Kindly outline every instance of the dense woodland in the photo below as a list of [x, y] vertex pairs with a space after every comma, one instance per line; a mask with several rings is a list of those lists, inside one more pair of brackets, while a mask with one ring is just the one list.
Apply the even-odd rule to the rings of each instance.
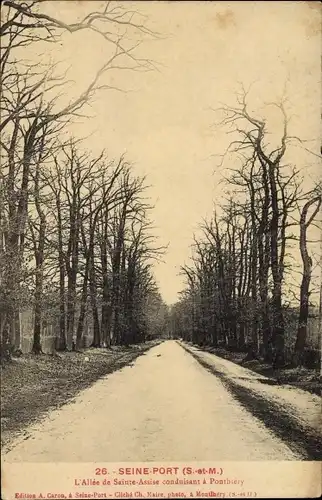
[[[286, 332], [290, 316], [295, 317], [297, 325], [292, 335], [291, 360], [295, 365], [306, 363], [309, 356], [313, 365], [319, 355], [318, 349], [307, 350], [307, 327], [312, 306], [310, 299], [313, 263], [308, 232], [318, 221], [321, 213], [321, 183], [309, 192], [303, 192], [300, 173], [295, 164], [290, 166], [285, 159], [290, 140], [287, 115], [283, 103], [274, 104], [280, 113], [282, 129], [277, 146], [270, 146], [267, 123], [249, 109], [245, 91], [238, 99], [237, 107], [224, 107], [222, 125], [235, 134], [229, 150], [229, 174], [225, 180], [227, 199], [215, 207], [213, 218], [202, 223], [202, 235], [194, 238], [192, 261], [181, 268], [187, 282], [181, 300], [173, 306], [171, 316], [158, 291], [153, 274], [153, 262], [161, 257], [164, 249], [158, 246], [152, 231], [152, 207], [149, 201], [146, 180], [137, 176], [127, 157], [110, 158], [105, 151], [108, 145], [102, 144], [101, 154], [94, 154], [83, 147], [83, 141], [69, 133], [69, 125], [83, 115], [94, 95], [112, 90], [107, 75], [124, 69], [144, 72], [153, 69], [153, 62], [136, 56], [136, 49], [143, 37], [156, 37], [126, 4], [109, 2], [72, 23], [48, 15], [41, 0], [18, 2], [3, 0], [1, 15], [1, 163], [0, 186], [0, 305], [1, 357], [8, 358], [21, 350], [21, 315], [26, 310], [32, 311], [32, 350], [36, 355], [42, 352], [43, 331], [49, 323], [55, 326], [55, 349], [65, 350], [80, 349], [85, 345], [84, 331], [91, 330], [91, 346], [129, 345], [166, 332], [171, 322], [172, 334], [201, 345], [206, 344], [245, 351], [249, 359], [260, 357], [277, 367], [290, 360], [286, 350]], [[24, 57], [32, 49], [58, 43], [66, 32], [71, 36], [79, 30], [90, 31], [103, 39], [107, 58], [83, 92], [67, 101], [64, 94], [69, 75], [44, 57], [36, 61]], [[301, 280], [294, 307], [286, 306], [286, 281], [292, 263], [288, 257], [291, 244], [300, 257]]]
[[[321, 185], [317, 180], [315, 189], [305, 193], [302, 188], [302, 172], [294, 165], [288, 165], [285, 158], [291, 139], [301, 143], [300, 138], [289, 138], [287, 113], [283, 102], [274, 105], [280, 113], [281, 133], [276, 146], [270, 146], [269, 128], [265, 120], [251, 112], [247, 100], [247, 93], [244, 89], [237, 99], [238, 107], [224, 107], [217, 111], [223, 116], [221, 123], [236, 138], [230, 145], [224, 157], [229, 163], [223, 189], [227, 196], [222, 204], [215, 204], [213, 217], [201, 223], [201, 236], [194, 237], [191, 262], [181, 268], [186, 280], [186, 286], [181, 299], [172, 309], [172, 330], [174, 334], [199, 345], [221, 346], [233, 350], [245, 351], [246, 359], [260, 358], [276, 367], [288, 364], [318, 366], [320, 353], [318, 328], [316, 328], [316, 344], [307, 346], [308, 317], [318, 310], [309, 298], [312, 291], [312, 267], [320, 264], [315, 257], [313, 262], [308, 230], [321, 219]], [[295, 291], [288, 286], [294, 279], [292, 272], [296, 269], [294, 255], [299, 261], [300, 284]], [[289, 252], [292, 248], [296, 250], [291, 260]], [[321, 303], [319, 317], [321, 322]]]
[[[102, 95], [111, 89], [107, 75], [123, 69], [147, 71], [153, 67], [150, 61], [136, 57], [135, 50], [139, 40], [152, 34], [135, 13], [127, 10], [127, 5], [108, 2], [97, 12], [93, 6], [87, 16], [68, 25], [63, 19], [48, 16], [41, 0], [18, 2], [2, 1], [1, 18], [1, 165], [0, 188], [0, 318], [2, 359], [21, 352], [21, 316], [24, 311], [32, 311], [32, 353], [42, 353], [42, 336], [47, 324], [54, 325], [55, 337], [54, 348], [61, 350], [80, 349], [84, 344], [84, 326], [89, 324], [92, 335], [91, 345], [97, 347], [140, 342], [163, 331], [167, 310], [158, 291], [152, 272], [153, 261], [162, 255], [164, 249], [158, 247], [151, 230], [151, 206], [148, 199], [146, 179], [138, 177], [126, 158], [109, 158], [105, 151], [107, 145], [102, 143], [102, 152], [96, 156], [84, 148], [82, 140], [71, 136], [68, 126], [80, 116], [86, 116], [85, 108], [99, 91]], [[64, 94], [69, 75], [44, 58], [27, 60], [31, 50], [45, 51], [48, 44], [57, 44], [65, 33], [72, 34], [80, 30], [91, 31], [103, 40], [106, 56], [104, 63], [81, 94], [75, 95], [67, 103]]]

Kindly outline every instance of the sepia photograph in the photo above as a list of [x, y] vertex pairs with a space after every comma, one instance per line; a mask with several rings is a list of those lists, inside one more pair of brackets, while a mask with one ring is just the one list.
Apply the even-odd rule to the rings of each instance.
[[320, 497], [321, 492], [322, 175], [321, 160], [321, 4], [316, 1], [239, 1], [1, 0], [0, 232], [1, 481], [2, 499], [195, 498], [265, 498]]

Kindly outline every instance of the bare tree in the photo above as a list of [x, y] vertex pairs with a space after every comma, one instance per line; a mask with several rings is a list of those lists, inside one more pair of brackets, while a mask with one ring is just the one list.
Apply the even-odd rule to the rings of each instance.
[[[2, 4], [2, 13], [1, 34], [3, 53], [1, 64], [1, 145], [4, 152], [3, 164], [5, 172], [2, 185], [5, 189], [3, 200], [7, 203], [5, 231], [3, 239], [3, 256], [6, 262], [3, 268], [3, 286], [6, 293], [4, 313], [1, 322], [6, 344], [19, 347], [19, 301], [26, 232], [31, 179], [36, 178], [35, 171], [37, 149], [45, 131], [53, 126], [57, 133], [73, 119], [90, 100], [97, 91], [115, 88], [106, 81], [110, 72], [124, 70], [147, 71], [155, 67], [150, 61], [136, 56], [136, 51], [144, 37], [155, 35], [146, 27], [141, 15], [117, 3], [106, 2], [101, 10], [89, 12], [83, 19], [70, 24], [61, 19], [47, 15], [44, 2], [38, 0], [21, 3], [5, 0]], [[59, 75], [56, 64], [31, 63], [23, 60], [23, 49], [30, 44], [54, 42], [65, 33], [74, 33], [79, 31], [88, 32], [101, 38], [105, 45], [109, 47], [107, 58], [84, 90], [67, 104], [62, 105], [60, 92], [67, 82], [65, 74]], [[73, 262], [70, 269], [63, 261], [63, 255], [60, 251], [61, 284], [66, 271], [71, 283], [75, 281], [75, 270], [77, 266], [77, 238], [72, 250]], [[74, 323], [72, 311], [67, 306], [67, 340], [70, 348], [71, 329]], [[39, 202], [38, 204], [38, 216], [44, 220]], [[75, 231], [79, 234], [79, 221], [75, 219]], [[60, 204], [60, 192], [56, 192], [56, 204]], [[62, 333], [61, 346], [64, 347], [64, 333]], [[43, 252], [40, 247], [37, 255]], [[61, 295], [61, 308], [64, 299]], [[61, 323], [61, 332], [65, 331]]]
[[[193, 239], [191, 264], [182, 266], [182, 271], [188, 280], [181, 300], [174, 311], [174, 321], [180, 329], [180, 335], [201, 345], [221, 346], [229, 349], [245, 351], [245, 361], [257, 358], [269, 363], [275, 368], [284, 367], [286, 360], [285, 332], [288, 327], [287, 295], [283, 287], [292, 258], [289, 252], [298, 238], [292, 231], [298, 229], [297, 208], [308, 199], [301, 189], [301, 176], [297, 167], [284, 164], [287, 147], [291, 138], [288, 134], [288, 121], [283, 102], [279, 104], [270, 104], [280, 112], [282, 129], [275, 148], [269, 143], [267, 122], [250, 111], [246, 101], [247, 92], [238, 97], [238, 107], [220, 107], [225, 116], [220, 123], [236, 136], [222, 157], [223, 162], [227, 156], [227, 152], [233, 152], [233, 159], [228, 166], [228, 175], [224, 178], [226, 198], [216, 206], [211, 220], [203, 223], [201, 237]], [[308, 295], [311, 273], [311, 267], [306, 248], [306, 231], [320, 208], [321, 198], [319, 194], [304, 205], [300, 225], [300, 245], [304, 268], [301, 294], [300, 325], [296, 347], [300, 352], [304, 349], [308, 314]], [[313, 204], [315, 208], [312, 217], [307, 220], [307, 212]], [[183, 324], [188, 332], [182, 332]], [[188, 308], [192, 312], [187, 315]]]
[[[261, 167], [263, 187], [263, 217], [261, 225], [261, 231], [269, 232], [269, 239], [265, 237], [265, 244], [269, 245], [269, 251], [270, 259], [269, 264], [272, 277], [271, 317], [272, 321], [270, 338], [267, 344], [271, 344], [273, 352], [273, 363], [275, 367], [284, 365], [284, 323], [282, 297], [282, 285], [284, 276], [286, 241], [286, 230], [289, 214], [295, 209], [299, 194], [299, 186], [296, 180], [297, 173], [295, 169], [288, 174], [287, 169], [282, 163], [286, 151], [288, 140], [288, 121], [283, 102], [279, 104], [271, 103], [280, 111], [282, 118], [282, 132], [279, 145], [274, 149], [267, 144], [267, 123], [250, 113], [246, 99], [248, 94], [244, 91], [238, 99], [238, 107], [225, 107], [220, 109], [225, 115], [222, 123], [227, 126], [231, 126], [239, 138], [232, 142], [229, 148], [237, 153], [249, 151], [249, 159], [254, 157]], [[259, 241], [260, 247], [259, 251], [263, 266], [261, 275], [262, 283], [261, 292], [266, 295], [267, 263], [264, 256], [263, 240], [260, 236]], [[266, 315], [266, 310], [262, 313]]]
[[[307, 334], [307, 326], [309, 310], [309, 306], [310, 286], [312, 270], [312, 260], [308, 252], [307, 243], [307, 230], [317, 215], [321, 207], [322, 200], [320, 194], [308, 200], [302, 208], [300, 220], [300, 242], [299, 244], [301, 256], [303, 264], [303, 271], [300, 292], [300, 305], [297, 336], [294, 349], [293, 362], [296, 366], [301, 365], [303, 361], [303, 357]], [[308, 215], [311, 207], [313, 207], [313, 210], [310, 216]]]

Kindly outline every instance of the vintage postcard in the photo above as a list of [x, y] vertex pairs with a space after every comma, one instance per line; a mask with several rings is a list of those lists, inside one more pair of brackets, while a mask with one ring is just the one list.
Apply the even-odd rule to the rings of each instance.
[[321, 4], [314, 1], [213, 1], [1, 0], [0, 328], [1, 332], [1, 499], [243, 498], [313, 498], [321, 496], [321, 414], [320, 381], [322, 317], [321, 50]]

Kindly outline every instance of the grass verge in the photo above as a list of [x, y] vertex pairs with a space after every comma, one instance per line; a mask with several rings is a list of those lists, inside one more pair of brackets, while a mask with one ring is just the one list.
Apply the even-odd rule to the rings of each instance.
[[317, 430], [308, 426], [303, 427], [297, 418], [289, 413], [289, 409], [278, 403], [266, 398], [263, 394], [244, 386], [220, 371], [195, 352], [191, 350], [187, 344], [181, 343], [179, 344], [188, 352], [205, 368], [211, 373], [217, 376], [238, 402], [263, 423], [291, 448], [294, 452], [298, 454], [301, 460], [322, 460], [322, 449], [321, 436]]
[[270, 365], [260, 360], [254, 360], [243, 362], [246, 354], [243, 352], [228, 351], [222, 348], [216, 348], [209, 346], [204, 346], [202, 347], [195, 345], [199, 349], [211, 353], [240, 365], [254, 372], [276, 380], [277, 384], [285, 385], [286, 384], [291, 385], [311, 393], [312, 394], [321, 395], [321, 378], [319, 370], [315, 369], [310, 369], [303, 367], [296, 368], [288, 366], [279, 369], [275, 369]]
[[161, 342], [155, 339], [143, 344], [127, 347], [115, 347], [110, 350], [94, 348], [87, 349], [82, 352], [66, 352], [58, 353], [54, 356], [48, 355], [34, 355], [30, 354], [15, 358], [9, 363], [1, 366], [1, 447], [8, 447], [15, 437], [22, 432], [26, 426], [38, 420], [47, 412], [59, 407], [73, 398], [82, 390], [88, 387], [101, 377], [124, 367], [151, 348]]

